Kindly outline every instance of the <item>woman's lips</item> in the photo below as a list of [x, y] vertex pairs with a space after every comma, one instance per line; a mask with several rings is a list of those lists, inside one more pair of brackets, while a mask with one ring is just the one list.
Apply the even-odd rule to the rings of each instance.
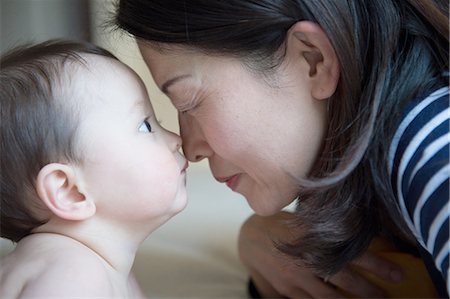
[[216, 178], [216, 180], [222, 183], [226, 183], [227, 186], [234, 191], [235, 191], [236, 187], [237, 187], [238, 181], [240, 177], [240, 174], [237, 174], [232, 176], [223, 178]]

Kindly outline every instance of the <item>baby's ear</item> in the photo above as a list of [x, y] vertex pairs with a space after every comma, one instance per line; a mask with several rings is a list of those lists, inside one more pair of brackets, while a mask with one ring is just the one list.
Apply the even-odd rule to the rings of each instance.
[[96, 210], [95, 203], [87, 198], [79, 189], [78, 183], [73, 168], [67, 165], [56, 163], [51, 163], [43, 167], [39, 173], [36, 182], [36, 188], [38, 195], [44, 204], [57, 216], [63, 219], [70, 220], [84, 220], [89, 218], [95, 214]]

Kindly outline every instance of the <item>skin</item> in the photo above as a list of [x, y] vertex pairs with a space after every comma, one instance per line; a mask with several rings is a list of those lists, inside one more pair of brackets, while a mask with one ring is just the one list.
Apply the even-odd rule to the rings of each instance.
[[[121, 225], [132, 219], [145, 222], [152, 218], [152, 231], [186, 206], [185, 174], [179, 171], [187, 167], [186, 160], [179, 151], [181, 144], [180, 137], [160, 126], [155, 116], [144, 85], [138, 77], [123, 65], [114, 64], [112, 69], [94, 62], [91, 68], [96, 70], [85, 80], [93, 80], [100, 77], [101, 69], [110, 75], [90, 89], [88, 98], [99, 99], [88, 103], [88, 114], [84, 116], [79, 131], [83, 138], [81, 146], [90, 150], [86, 152], [82, 165], [76, 169], [81, 181], [82, 187], [96, 202], [98, 213], [106, 213], [110, 219], [114, 219]], [[79, 83], [92, 86], [88, 81]], [[110, 171], [112, 161], [114, 165], [114, 171]]]
[[[32, 234], [20, 241], [14, 251], [3, 259], [0, 271], [0, 298], [35, 297], [68, 297], [138, 298], [144, 297], [131, 271], [135, 256], [139, 246], [150, 233], [184, 208], [187, 201], [185, 183], [187, 162], [180, 152], [181, 142], [180, 137], [163, 129], [157, 122], [143, 83], [128, 67], [116, 61], [98, 56], [86, 55], [88, 69], [81, 67], [74, 69], [70, 87], [75, 91], [70, 99], [79, 101], [74, 106], [80, 109], [80, 121], [75, 142], [81, 151], [84, 160], [80, 163], [51, 163], [42, 168], [36, 180], [36, 188], [42, 208], [47, 210], [48, 222], [34, 229]], [[82, 94], [77, 94], [76, 90], [83, 90]]]
[[[141, 53], [157, 85], [169, 98], [179, 113], [180, 130], [183, 141], [183, 149], [188, 159], [193, 162], [208, 159], [211, 171], [218, 182], [225, 183], [234, 191], [243, 195], [256, 214], [245, 223], [240, 231], [239, 246], [239, 255], [265, 297], [343, 297], [336, 289], [325, 283], [309, 269], [288, 258], [277, 253], [272, 240], [288, 241], [293, 235], [299, 236], [302, 232], [292, 232], [283, 221], [294, 216], [278, 212], [294, 200], [298, 191], [298, 178], [304, 178], [309, 172], [319, 153], [327, 124], [327, 101], [334, 92], [338, 83], [340, 67], [330, 42], [319, 26], [310, 22], [299, 22], [289, 30], [286, 40], [286, 56], [274, 74], [267, 76], [261, 75], [251, 70], [239, 59], [227, 56], [207, 55], [203, 52], [172, 45], [157, 47], [144, 41], [138, 42]], [[383, 291], [369, 283], [363, 278], [347, 269], [332, 277], [330, 281], [344, 290], [351, 290], [358, 296], [384, 297]], [[367, 252], [356, 264], [385, 279], [393, 280], [393, 273], [400, 275], [398, 267]]]
[[296, 84], [296, 63], [286, 64], [273, 80], [276, 87], [272, 86], [250, 71], [238, 59], [210, 56], [193, 52], [172, 51], [163, 54], [149, 47], [141, 46], [140, 48], [147, 65], [151, 70], [156, 83], [169, 97], [179, 112], [179, 123], [184, 144], [183, 149], [189, 160], [196, 161], [207, 158], [213, 175], [217, 181], [226, 183], [233, 190], [243, 195], [253, 210], [260, 215], [272, 215], [291, 202], [295, 198], [298, 191], [298, 184], [295, 178], [304, 176], [309, 170], [320, 147], [326, 123], [326, 101], [313, 99], [309, 93], [310, 87], [305, 79], [303, 84]]

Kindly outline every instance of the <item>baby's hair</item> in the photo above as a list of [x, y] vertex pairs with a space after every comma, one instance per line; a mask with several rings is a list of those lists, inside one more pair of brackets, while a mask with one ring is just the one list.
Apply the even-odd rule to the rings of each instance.
[[80, 162], [80, 156], [75, 145], [75, 137], [78, 119], [75, 99], [80, 98], [76, 93], [69, 90], [75, 65], [87, 67], [82, 55], [91, 54], [116, 59], [110, 52], [87, 42], [63, 40], [51, 40], [39, 44], [19, 46], [2, 55], [0, 59], [0, 136], [1, 142], [0, 153], [0, 232], [1, 236], [17, 242], [27, 235], [36, 227], [46, 222], [39, 214], [39, 206], [35, 189], [35, 180], [42, 167], [53, 162]]

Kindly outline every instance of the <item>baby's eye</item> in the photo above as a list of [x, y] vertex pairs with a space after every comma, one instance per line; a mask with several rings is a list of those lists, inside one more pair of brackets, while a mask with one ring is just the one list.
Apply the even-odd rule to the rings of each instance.
[[142, 123], [139, 127], [139, 132], [150, 133], [152, 132], [152, 128], [148, 120], [147, 119], [142, 122]]

